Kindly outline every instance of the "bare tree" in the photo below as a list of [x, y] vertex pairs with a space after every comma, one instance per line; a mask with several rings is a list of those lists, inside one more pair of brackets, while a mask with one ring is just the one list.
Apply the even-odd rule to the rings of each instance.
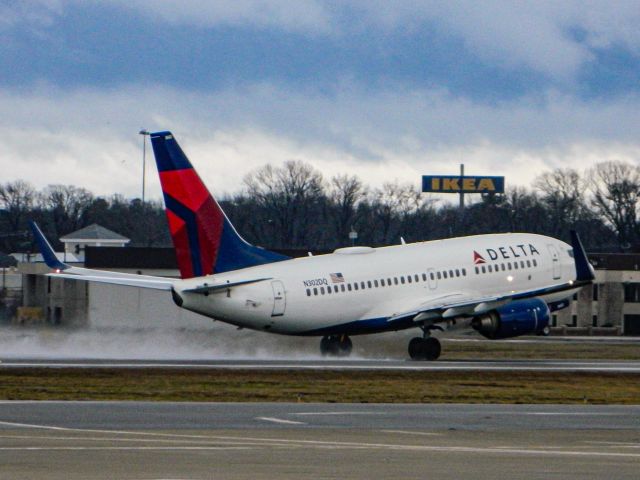
[[593, 196], [592, 203], [597, 213], [613, 226], [616, 232], [620, 246], [624, 248], [638, 242], [637, 206], [640, 196], [640, 168], [636, 166], [620, 161], [610, 161], [597, 164], [594, 168], [589, 171], [589, 186]]
[[374, 215], [378, 220], [381, 227], [380, 231], [380, 235], [377, 241], [384, 243], [396, 241], [396, 237], [401, 234], [400, 228], [410, 215], [415, 213], [426, 205], [429, 201], [424, 200], [421, 192], [411, 184], [401, 184], [397, 182], [385, 182], [382, 187], [373, 191], [371, 201]]
[[0, 186], [0, 208], [4, 210], [10, 231], [10, 233], [14, 233], [18, 231], [22, 222], [33, 207], [36, 196], [36, 192], [32, 185], [22, 180], [18, 180], [13, 182], [8, 182]]
[[90, 210], [93, 200], [93, 194], [88, 190], [70, 185], [48, 185], [41, 196], [42, 206], [50, 210], [52, 215], [54, 225], [58, 235], [64, 235], [85, 226], [86, 215]]
[[547, 172], [537, 177], [534, 181], [534, 187], [542, 192], [542, 200], [549, 211], [548, 219], [549, 225], [548, 233], [555, 236], [566, 234], [568, 229], [575, 225], [579, 220], [584, 219], [587, 212], [584, 196], [585, 185], [577, 171], [573, 169], [556, 169], [551, 172]]
[[280, 246], [289, 245], [306, 246], [308, 242], [309, 226], [315, 222], [313, 213], [318, 214], [317, 207], [318, 200], [324, 195], [322, 185], [322, 174], [309, 165], [301, 161], [286, 161], [282, 167], [275, 167], [267, 165], [245, 177], [244, 181], [249, 193], [264, 210], [278, 232], [277, 239]]
[[337, 175], [332, 177], [329, 183], [328, 194], [328, 198], [337, 241], [339, 244], [347, 240], [350, 229], [357, 221], [357, 203], [365, 197], [366, 191], [361, 180], [357, 176]]

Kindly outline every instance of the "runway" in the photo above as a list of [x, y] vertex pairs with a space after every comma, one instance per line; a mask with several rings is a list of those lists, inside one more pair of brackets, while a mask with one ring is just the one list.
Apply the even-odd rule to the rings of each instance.
[[403, 478], [581, 478], [636, 478], [640, 462], [640, 406], [436, 405], [334, 404], [80, 402], [0, 402], [0, 461], [2, 478], [100, 479], [113, 478], [135, 479], [172, 478], [196, 479]]
[[640, 373], [640, 361], [548, 360], [498, 360], [484, 361], [464, 360], [425, 362], [418, 362], [406, 360], [322, 359], [309, 360], [303, 359], [285, 359], [273, 360], [269, 359], [193, 360], [130, 360], [66, 359], [10, 358], [0, 359], [0, 368], [82, 368], [86, 369], [105, 368], [120, 368], [124, 369], [139, 368], [213, 369], [234, 370], [308, 370], [359, 371], [367, 370], [382, 371], [517, 371], [551, 372]]

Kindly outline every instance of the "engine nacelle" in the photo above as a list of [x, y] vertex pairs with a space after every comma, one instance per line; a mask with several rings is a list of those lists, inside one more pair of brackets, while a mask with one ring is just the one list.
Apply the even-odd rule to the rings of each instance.
[[481, 316], [477, 317], [472, 320], [472, 327], [482, 335], [490, 339], [500, 339], [513, 337], [533, 333], [540, 333], [549, 325], [550, 315], [550, 311], [548, 305], [542, 300], [538, 298], [516, 301], [508, 304]]

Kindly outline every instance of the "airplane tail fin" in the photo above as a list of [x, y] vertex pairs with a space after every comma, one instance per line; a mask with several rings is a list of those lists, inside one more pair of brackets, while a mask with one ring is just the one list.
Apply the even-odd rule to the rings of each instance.
[[180, 271], [182, 278], [189, 278], [240, 269], [289, 259], [290, 258], [249, 244], [239, 235], [217, 202], [209, 192], [171, 133], [167, 131], [150, 134], [163, 192], [167, 217]]

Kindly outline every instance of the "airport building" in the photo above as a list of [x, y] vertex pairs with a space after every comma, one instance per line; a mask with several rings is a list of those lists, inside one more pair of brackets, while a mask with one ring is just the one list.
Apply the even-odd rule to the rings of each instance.
[[[175, 306], [166, 292], [70, 280], [55, 279], [39, 275], [49, 270], [37, 255], [19, 259], [18, 271], [22, 278], [22, 306], [18, 308], [12, 321], [19, 324], [42, 323], [80, 327], [90, 325], [115, 327], [201, 326], [209, 320]], [[552, 333], [558, 335], [640, 335], [640, 254], [590, 254], [589, 258], [596, 271], [595, 284], [583, 288], [571, 301], [570, 307], [552, 314]], [[129, 240], [96, 224], [62, 238], [66, 251], [60, 255], [61, 259], [73, 265], [92, 268], [175, 278], [179, 276], [173, 248], [145, 248], [125, 247]], [[289, 256], [303, 256], [308, 252], [287, 251]]]

